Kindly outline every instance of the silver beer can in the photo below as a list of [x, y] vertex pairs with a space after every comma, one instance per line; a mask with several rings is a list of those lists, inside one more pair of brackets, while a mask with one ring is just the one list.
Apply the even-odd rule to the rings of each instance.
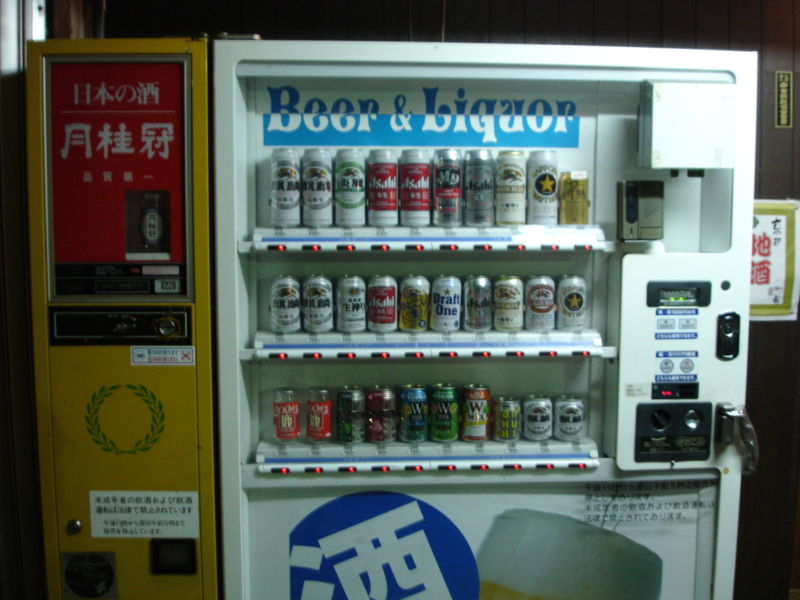
[[524, 323], [524, 290], [522, 281], [518, 276], [510, 275], [500, 275], [493, 281], [493, 317], [495, 330], [508, 332], [521, 330]]
[[430, 225], [430, 188], [431, 166], [426, 151], [414, 149], [404, 149], [401, 154], [399, 191], [400, 195], [400, 224], [407, 226], [425, 226]]
[[534, 441], [543, 441], [552, 437], [553, 431], [553, 408], [551, 398], [534, 394], [530, 394], [523, 400], [522, 407], [522, 436], [526, 439]]
[[399, 330], [409, 332], [419, 332], [427, 330], [429, 325], [429, 302], [431, 286], [427, 278], [417, 275], [408, 275], [401, 280], [399, 288]]
[[337, 279], [336, 298], [336, 327], [339, 332], [352, 333], [366, 331], [366, 286], [364, 281], [361, 277], [353, 275], [343, 275]]
[[555, 298], [555, 283], [553, 279], [547, 276], [532, 276], [526, 281], [525, 290], [525, 329], [535, 331], [549, 331], [555, 328], [555, 315], [556, 311]]
[[300, 331], [301, 327], [301, 289], [298, 280], [290, 276], [277, 276], [270, 285], [270, 315], [271, 331], [278, 333], [290, 333]]
[[464, 167], [464, 196], [465, 224], [469, 226], [484, 226], [494, 224], [494, 167], [491, 152], [484, 149], [480, 150], [471, 150], [467, 152]]
[[368, 224], [374, 226], [396, 226], [398, 222], [398, 164], [391, 150], [374, 149], [370, 151], [367, 167], [367, 198]]
[[311, 275], [303, 281], [302, 292], [302, 317], [304, 330], [313, 333], [321, 333], [331, 331], [333, 327], [333, 286], [330, 279], [322, 275]]
[[433, 279], [431, 286], [430, 301], [430, 328], [434, 331], [445, 333], [456, 331], [460, 328], [461, 314], [461, 301], [462, 289], [461, 282], [458, 277], [447, 275], [439, 275]]
[[519, 439], [521, 430], [521, 411], [519, 399], [509, 396], [500, 395], [494, 398], [492, 402], [493, 410], [493, 439], [497, 441], [507, 442]]
[[367, 326], [370, 331], [381, 333], [393, 332], [397, 329], [398, 303], [398, 287], [395, 279], [388, 275], [375, 275], [367, 282]]
[[460, 226], [462, 219], [462, 164], [460, 151], [456, 149], [440, 149], [435, 152], [434, 159], [434, 171], [433, 184], [434, 188], [433, 203], [433, 224], [447, 227]]
[[547, 151], [531, 151], [527, 164], [528, 174], [528, 209], [527, 222], [532, 224], [553, 225], [558, 225], [558, 167], [556, 151], [549, 150]]
[[553, 432], [555, 438], [564, 441], [578, 441], [583, 435], [585, 417], [583, 401], [579, 398], [562, 396], [555, 401], [554, 410], [554, 419]]
[[270, 225], [277, 227], [295, 227], [300, 225], [300, 213], [301, 179], [299, 154], [296, 150], [289, 148], [273, 149], [271, 162]]
[[333, 222], [333, 214], [332, 191], [333, 187], [332, 174], [332, 164], [330, 152], [324, 149], [312, 148], [305, 151], [302, 162], [302, 179], [301, 183], [302, 195], [302, 218], [304, 226], [315, 227], [324, 227], [331, 226]]
[[334, 178], [335, 221], [337, 226], [348, 227], [364, 226], [366, 222], [366, 179], [364, 159], [362, 153], [356, 149], [340, 149], [336, 154]]
[[582, 277], [566, 275], [559, 280], [556, 299], [557, 305], [557, 328], [561, 330], [578, 331], [588, 328], [588, 306], [587, 289], [585, 281]]
[[488, 276], [480, 275], [470, 275], [465, 279], [463, 287], [463, 326], [465, 331], [478, 332], [489, 331], [492, 327], [492, 282]]
[[524, 154], [520, 151], [500, 151], [495, 166], [495, 222], [499, 225], [525, 225], [526, 211], [526, 171]]

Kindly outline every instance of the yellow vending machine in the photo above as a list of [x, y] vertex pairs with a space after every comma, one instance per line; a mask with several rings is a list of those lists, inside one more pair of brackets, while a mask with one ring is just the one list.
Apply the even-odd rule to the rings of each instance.
[[217, 598], [211, 336], [207, 76], [207, 43], [202, 40], [61, 40], [29, 44], [27, 82], [30, 246], [39, 456], [49, 598], [198, 599]]

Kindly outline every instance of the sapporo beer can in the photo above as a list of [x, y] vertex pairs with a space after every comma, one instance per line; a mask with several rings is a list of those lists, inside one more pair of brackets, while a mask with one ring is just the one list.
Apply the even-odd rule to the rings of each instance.
[[519, 400], [512, 396], [501, 395], [494, 398], [492, 402], [493, 410], [492, 409], [493, 435], [493, 440], [504, 442], [519, 440], [521, 429], [521, 409]]
[[367, 322], [366, 297], [366, 286], [364, 281], [361, 277], [353, 275], [343, 275], [337, 279], [336, 296], [336, 327], [338, 331], [345, 333], [353, 333], [365, 331]]
[[448, 227], [461, 225], [462, 199], [462, 175], [461, 152], [456, 149], [440, 149], [435, 152], [434, 159], [434, 186], [433, 209], [433, 224]]
[[456, 331], [460, 328], [461, 312], [461, 283], [458, 277], [447, 275], [439, 275], [432, 280], [430, 298], [430, 326], [433, 331], [444, 333]]
[[400, 171], [400, 224], [407, 226], [425, 226], [430, 224], [430, 190], [431, 168], [430, 162], [425, 151], [414, 149], [404, 149], [401, 154]]
[[499, 225], [525, 225], [526, 213], [526, 168], [524, 154], [520, 151], [500, 151], [495, 166], [495, 222]]
[[300, 403], [296, 395], [296, 391], [291, 388], [279, 388], [274, 391], [273, 404], [273, 420], [274, 434], [277, 441], [281, 443], [288, 443], [294, 441], [299, 437], [300, 431]]
[[483, 442], [490, 440], [490, 408], [491, 396], [489, 387], [485, 385], [476, 383], [469, 383], [463, 387], [463, 398], [461, 414], [461, 440], [471, 442]]
[[525, 288], [525, 329], [535, 331], [549, 331], [555, 328], [555, 315], [556, 311], [555, 296], [555, 283], [553, 279], [547, 276], [532, 276], [526, 281]]
[[554, 438], [564, 441], [575, 441], [581, 439], [583, 433], [585, 418], [583, 401], [579, 398], [562, 396], [555, 401], [554, 412]]
[[335, 224], [344, 227], [357, 227], [366, 225], [366, 179], [364, 159], [362, 153], [356, 149], [341, 149], [336, 153], [334, 180]]
[[396, 226], [398, 222], [398, 164], [391, 150], [374, 149], [370, 151], [367, 167], [367, 201], [368, 221], [369, 225], [378, 226]]
[[312, 388], [309, 393], [306, 403], [306, 436], [309, 441], [314, 442], [326, 442], [332, 438], [333, 404], [333, 399], [329, 390], [325, 388]]
[[577, 332], [588, 327], [588, 310], [587, 289], [585, 281], [582, 277], [566, 275], [559, 280], [557, 292], [557, 329]]
[[300, 225], [301, 209], [300, 211], [301, 182], [300, 161], [298, 152], [290, 148], [280, 148], [273, 150], [271, 160], [270, 222], [273, 227], [295, 227]]
[[300, 331], [301, 327], [301, 289], [298, 280], [290, 276], [278, 276], [272, 282], [270, 288], [270, 323], [272, 331], [278, 333], [290, 333]]
[[427, 278], [419, 275], [407, 275], [401, 281], [399, 287], [399, 330], [409, 332], [419, 332], [427, 330], [429, 323], [429, 299], [431, 287]]
[[527, 222], [532, 224], [551, 225], [558, 225], [558, 166], [556, 152], [551, 150], [545, 151], [531, 151], [527, 164], [528, 176], [528, 211]]
[[415, 443], [427, 440], [428, 424], [428, 396], [425, 386], [418, 384], [406, 384], [401, 387], [399, 401], [399, 411], [398, 436], [401, 441]]
[[524, 322], [524, 308], [523, 295], [524, 291], [522, 281], [518, 276], [510, 275], [500, 275], [493, 281], [493, 317], [495, 330], [508, 332], [521, 330]]
[[429, 406], [430, 440], [438, 442], [452, 442], [458, 439], [460, 424], [458, 394], [456, 387], [449, 383], [435, 383], [431, 390]]
[[382, 443], [396, 441], [397, 418], [395, 393], [392, 387], [387, 385], [374, 385], [367, 390], [366, 401], [366, 441], [373, 443]]
[[552, 437], [553, 429], [553, 408], [551, 398], [542, 395], [530, 394], [522, 401], [522, 417], [523, 421], [522, 430], [522, 436], [526, 439], [534, 441], [543, 441]]
[[483, 275], [470, 275], [465, 279], [463, 287], [463, 326], [466, 331], [475, 332], [482, 332], [489, 331], [492, 327], [492, 283], [490, 277]]
[[334, 296], [332, 281], [323, 275], [311, 275], [304, 280], [302, 290], [302, 317], [304, 330], [313, 333], [321, 333], [331, 331], [333, 327], [333, 314]]
[[381, 333], [391, 332], [397, 330], [397, 302], [398, 290], [396, 280], [388, 275], [375, 275], [369, 279], [367, 286], [367, 326], [370, 331]]
[[469, 226], [484, 226], [491, 225], [494, 221], [494, 167], [491, 152], [484, 149], [467, 151], [464, 167], [464, 202], [465, 224]]
[[558, 187], [559, 191], [559, 224], [589, 224], [589, 188], [588, 173], [584, 171], [573, 171], [560, 174]]
[[365, 401], [363, 392], [359, 387], [346, 385], [336, 391], [336, 434], [338, 442], [347, 443], [356, 443], [364, 441], [365, 435]]
[[321, 148], [312, 148], [305, 151], [302, 162], [302, 178], [301, 182], [302, 196], [302, 218], [304, 226], [315, 227], [322, 227], [331, 226], [333, 222], [333, 210], [332, 193], [333, 187], [332, 164], [331, 156], [329, 151]]

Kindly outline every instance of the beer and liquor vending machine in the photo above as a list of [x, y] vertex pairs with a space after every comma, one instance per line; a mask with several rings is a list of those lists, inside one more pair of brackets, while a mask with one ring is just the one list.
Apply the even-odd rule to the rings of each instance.
[[48, 598], [213, 598], [217, 597], [216, 528], [212, 383], [207, 43], [188, 40], [62, 40], [28, 44], [28, 134], [29, 210], [38, 438]]
[[224, 590], [228, 599], [346, 599], [727, 600], [731, 599], [741, 477], [757, 460], [756, 439], [744, 412], [757, 57], [753, 53], [561, 46], [218, 41], [214, 43], [214, 113], [219, 425]]

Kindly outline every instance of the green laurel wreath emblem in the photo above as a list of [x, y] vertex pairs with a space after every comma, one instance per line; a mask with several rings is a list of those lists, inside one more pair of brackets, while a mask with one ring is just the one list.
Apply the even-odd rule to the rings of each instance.
[[[92, 397], [86, 407], [85, 420], [87, 427], [87, 431], [93, 442], [104, 451], [119, 455], [126, 454], [135, 454], [150, 450], [159, 440], [164, 430], [165, 415], [162, 402], [158, 400], [154, 393], [142, 385], [114, 385], [110, 386], [102, 386]], [[149, 411], [151, 419], [149, 431], [129, 449], [122, 448], [101, 429], [99, 418], [100, 410], [106, 400], [112, 397], [117, 390], [124, 388], [131, 390], [135, 396], [143, 401]]]

